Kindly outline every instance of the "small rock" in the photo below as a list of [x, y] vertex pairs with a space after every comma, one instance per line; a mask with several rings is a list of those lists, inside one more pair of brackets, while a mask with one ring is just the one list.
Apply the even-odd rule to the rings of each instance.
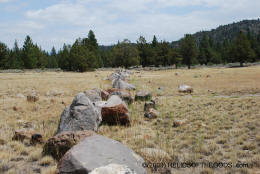
[[186, 93], [192, 93], [193, 92], [193, 88], [187, 85], [180, 85], [179, 88], [179, 92]]
[[33, 91], [32, 93], [27, 96], [27, 101], [30, 102], [37, 102], [39, 100], [39, 96], [36, 91]]
[[42, 144], [43, 142], [43, 136], [40, 134], [36, 133], [32, 135], [31, 138], [30, 143], [33, 145], [38, 144]]
[[174, 120], [173, 123], [173, 127], [178, 127], [186, 123], [188, 121], [185, 119], [183, 120]]
[[95, 134], [93, 131], [86, 130], [84, 131], [67, 131], [56, 135], [50, 138], [46, 143], [43, 148], [43, 154], [46, 155], [51, 155], [54, 159], [58, 160], [72, 147], [77, 144], [85, 138], [91, 136]]
[[16, 95], [18, 96], [16, 97], [20, 98], [24, 98], [26, 97], [22, 94], [20, 93]]
[[108, 164], [110, 165], [100, 167], [95, 169], [91, 172], [89, 173], [92, 174], [137, 174], [137, 173], [128, 167], [124, 165], [114, 164]]
[[6, 144], [6, 141], [2, 139], [0, 139], [0, 145], [2, 145]]
[[144, 115], [144, 117], [151, 119], [157, 118], [159, 116], [159, 112], [156, 110], [152, 108], [150, 108], [149, 111], [147, 111]]
[[122, 101], [120, 97], [116, 95], [112, 95], [108, 100], [106, 104], [102, 107], [101, 112], [102, 118], [102, 122], [111, 125], [116, 125], [118, 124], [130, 126], [130, 119], [127, 105]]
[[209, 78], [212, 76], [210, 75], [205, 76], [208, 78]]
[[149, 111], [150, 108], [156, 109], [155, 101], [153, 100], [152, 100], [148, 102], [145, 102], [144, 109], [144, 111]]
[[140, 91], [136, 93], [135, 97], [135, 101], [142, 100], [140, 101], [144, 101], [151, 100], [152, 96], [153, 95], [149, 92], [145, 91]]

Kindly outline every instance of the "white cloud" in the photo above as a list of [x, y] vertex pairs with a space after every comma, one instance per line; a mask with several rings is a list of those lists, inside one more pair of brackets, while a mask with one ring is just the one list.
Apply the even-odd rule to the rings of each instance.
[[[177, 40], [186, 33], [193, 33], [197, 31], [214, 28], [219, 25], [233, 22], [248, 18], [258, 18], [258, 10], [260, 7], [260, 3], [253, 0], [123, 0], [75, 0], [77, 1], [67, 0], [52, 5], [46, 8], [35, 10], [30, 10], [25, 12], [25, 19], [17, 24], [10, 31], [20, 34], [29, 34], [44, 48], [49, 49], [54, 45], [57, 47], [62, 47], [63, 43], [72, 43], [78, 37], [86, 37], [89, 30], [93, 29], [100, 44], [111, 44], [128, 37], [131, 41], [135, 42], [140, 35], [145, 36], [149, 42], [154, 34], [160, 37], [158, 38], [170, 41]], [[189, 11], [189, 7], [195, 7], [194, 10]], [[183, 13], [176, 13], [176, 8]]]

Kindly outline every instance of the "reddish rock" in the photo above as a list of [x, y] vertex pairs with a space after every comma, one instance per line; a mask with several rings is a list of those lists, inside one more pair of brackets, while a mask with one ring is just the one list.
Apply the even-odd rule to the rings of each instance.
[[108, 90], [108, 92], [110, 96], [114, 95], [118, 95], [122, 100], [129, 104], [133, 103], [133, 99], [131, 94], [130, 91], [122, 89], [112, 88]]
[[116, 95], [112, 95], [104, 106], [102, 107], [101, 112], [102, 118], [102, 122], [106, 123], [110, 125], [118, 125], [116, 124], [125, 125], [130, 125], [130, 119], [127, 106], [121, 99], [120, 97]]
[[46, 155], [50, 155], [55, 159], [59, 160], [70, 148], [77, 144], [85, 138], [91, 136], [95, 134], [93, 131], [86, 130], [84, 131], [67, 131], [56, 135], [52, 137], [48, 140], [44, 146], [43, 150], [43, 154]]
[[101, 96], [102, 100], [107, 100], [109, 96], [109, 92], [105, 91], [106, 90], [101, 90]]

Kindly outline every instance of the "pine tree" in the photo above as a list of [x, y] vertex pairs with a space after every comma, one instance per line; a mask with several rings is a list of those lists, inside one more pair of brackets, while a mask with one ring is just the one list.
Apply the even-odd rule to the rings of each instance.
[[61, 69], [71, 71], [69, 70], [73, 70], [71, 68], [70, 55], [70, 50], [69, 45], [68, 47], [65, 43], [63, 46], [63, 49], [59, 51], [58, 56], [57, 54], [58, 60], [58, 64]]
[[188, 34], [186, 36], [185, 34], [184, 40], [183, 38], [181, 42], [181, 46], [180, 48], [183, 59], [183, 63], [187, 65], [190, 70], [191, 65], [197, 61], [196, 59], [198, 54], [198, 49], [196, 45], [196, 43], [193, 37], [191, 36], [193, 35]]
[[123, 66], [126, 68], [130, 67], [131, 66], [139, 65], [140, 63], [140, 59], [139, 55], [138, 50], [135, 46], [131, 45], [130, 41], [127, 39], [124, 40], [124, 41], [120, 43], [120, 42], [115, 46], [113, 47], [111, 51], [112, 51], [112, 55], [114, 58], [115, 62], [114, 62], [117, 67], [122, 66]]
[[244, 32], [240, 31], [239, 33], [233, 42], [233, 53], [234, 59], [235, 61], [240, 62], [240, 66], [243, 67], [243, 64], [246, 62], [250, 61], [255, 55], [255, 53], [253, 49], [251, 48], [249, 40], [248, 41], [247, 37]]
[[55, 48], [53, 47], [49, 56], [48, 57], [48, 61], [47, 68], [57, 68], [58, 67], [57, 58], [57, 54]]
[[37, 64], [36, 54], [38, 54], [34, 51], [36, 51], [35, 47], [30, 37], [31, 36], [26, 36], [26, 38], [24, 42], [23, 48], [22, 59], [24, 63], [25, 68], [29, 69], [36, 68]]
[[0, 69], [4, 69], [8, 68], [5, 66], [7, 66], [8, 56], [8, 50], [7, 46], [3, 43], [0, 42]]

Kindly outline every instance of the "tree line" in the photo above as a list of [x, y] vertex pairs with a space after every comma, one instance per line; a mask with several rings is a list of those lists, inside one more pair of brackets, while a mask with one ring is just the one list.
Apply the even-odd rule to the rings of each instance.
[[79, 38], [71, 45], [64, 44], [63, 48], [57, 51], [53, 47], [51, 51], [47, 52], [33, 42], [30, 36], [26, 36], [23, 46], [19, 48], [18, 43], [15, 41], [13, 48], [9, 49], [5, 44], [0, 42], [0, 69], [22, 69], [45, 68], [60, 68], [67, 71], [79, 71], [77, 72], [91, 71], [97, 68], [104, 67], [123, 67], [127, 68], [132, 66], [141, 65], [144, 67], [149, 66], [164, 66], [175, 65], [176, 67], [185, 65], [189, 68], [193, 65], [199, 64], [203, 65], [216, 64], [224, 64], [234, 62], [240, 62], [241, 67], [246, 62], [253, 62], [260, 61], [260, 34], [256, 35], [249, 31], [246, 32], [240, 31], [235, 38], [231, 40], [215, 41], [208, 35], [204, 33], [202, 38], [196, 41], [192, 35], [188, 34], [176, 44], [164, 41], [158, 41], [156, 35], [151, 42], [147, 42], [143, 36], [140, 36], [136, 43], [132, 43], [127, 39], [114, 45], [107, 47], [103, 46], [99, 46], [94, 33], [91, 29], [86, 38]]

